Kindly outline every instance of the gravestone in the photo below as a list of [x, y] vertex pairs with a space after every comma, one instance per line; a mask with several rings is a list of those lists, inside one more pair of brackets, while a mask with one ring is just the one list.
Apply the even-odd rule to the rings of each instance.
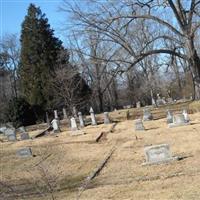
[[110, 124], [109, 112], [108, 114], [108, 112], [104, 112], [104, 124]]
[[57, 119], [53, 119], [51, 123], [53, 128], [54, 133], [59, 133], [60, 131], [60, 126], [59, 128], [60, 124], [60, 121], [59, 123], [58, 117]]
[[185, 121], [188, 122], [190, 121], [188, 114], [186, 109], [184, 109], [182, 113], [184, 116]]
[[71, 130], [74, 131], [78, 130], [77, 123], [76, 124], [76, 120], [73, 116], [70, 120], [71, 120]]
[[73, 110], [73, 114], [75, 118], [78, 118], [77, 113], [76, 107], [74, 105]]
[[54, 118], [57, 119], [58, 119], [58, 114], [57, 110], [54, 110]]
[[146, 161], [147, 162], [142, 164], [142, 165], [157, 164], [168, 162], [175, 160], [178, 160], [178, 157], [172, 157], [170, 152], [170, 148], [168, 144], [161, 144], [159, 145], [149, 146], [144, 148], [145, 155]]
[[142, 131], [146, 129], [144, 127], [141, 119], [137, 119], [135, 122], [135, 131]]
[[80, 127], [84, 127], [85, 126], [82, 114], [81, 112], [78, 112], [79, 119]]
[[173, 116], [173, 123], [169, 124], [168, 127], [171, 128], [181, 126], [189, 125], [190, 123], [186, 121], [184, 115], [182, 114], [177, 114]]
[[65, 108], [63, 108], [63, 119], [67, 119], [67, 113]]
[[153, 117], [149, 109], [147, 108], [146, 107], [143, 111], [143, 121], [146, 121], [153, 120]]
[[26, 132], [25, 127], [23, 126], [19, 127], [18, 130], [22, 133]]
[[26, 147], [26, 148], [19, 149], [17, 152], [17, 156], [22, 157], [31, 157], [32, 155], [32, 151], [30, 147]]
[[136, 104], [136, 108], [140, 108], [141, 106], [141, 102], [139, 100]]
[[8, 127], [3, 126], [5, 127], [0, 127], [0, 133], [6, 134], [5, 133], [5, 132], [7, 128]]
[[26, 132], [24, 132], [20, 134], [21, 140], [25, 140], [30, 139], [30, 137], [28, 133]]
[[91, 124], [93, 125], [97, 125], [96, 119], [93, 108], [91, 107], [90, 106], [90, 110]]
[[167, 114], [167, 124], [173, 123], [173, 115], [172, 114], [168, 109]]
[[16, 133], [15, 129], [9, 128], [8, 127], [5, 131], [5, 136], [7, 136], [8, 141], [16, 141], [17, 137], [16, 139]]

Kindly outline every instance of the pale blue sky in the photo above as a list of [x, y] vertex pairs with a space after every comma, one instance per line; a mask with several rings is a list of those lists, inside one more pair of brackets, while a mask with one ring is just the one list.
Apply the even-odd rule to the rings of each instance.
[[27, 12], [27, 9], [30, 3], [34, 3], [35, 5], [40, 7], [43, 13], [45, 13], [48, 19], [51, 26], [55, 31], [55, 36], [60, 37], [63, 41], [63, 33], [61, 32], [62, 24], [68, 20], [65, 13], [58, 11], [58, 7], [62, 4], [62, 0], [0, 0], [0, 12], [1, 36], [2, 38], [5, 34], [12, 33], [16, 33], [20, 36], [21, 27], [21, 23], [22, 23]]

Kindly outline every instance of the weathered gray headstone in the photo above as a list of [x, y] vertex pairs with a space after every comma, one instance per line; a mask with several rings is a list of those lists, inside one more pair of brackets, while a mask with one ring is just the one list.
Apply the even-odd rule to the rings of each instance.
[[90, 114], [92, 125], [97, 125], [96, 119], [93, 108], [91, 106], [90, 110]]
[[16, 133], [15, 129], [9, 128], [8, 127], [5, 131], [5, 136], [7, 136], [8, 141], [16, 141], [17, 137], [16, 139]]
[[26, 132], [24, 132], [20, 134], [21, 140], [25, 140], [30, 139], [30, 137], [28, 133]]
[[172, 114], [168, 109], [167, 114], [167, 124], [173, 123], [173, 115]]
[[143, 121], [148, 121], [153, 119], [153, 117], [149, 109], [147, 108], [146, 107], [143, 111]]
[[31, 157], [32, 156], [32, 152], [31, 148], [27, 147], [25, 148], [19, 149], [17, 152], [17, 156], [22, 157]]
[[58, 119], [58, 114], [57, 110], [54, 110], [54, 118], [57, 119]]
[[161, 144], [159, 145], [149, 146], [144, 148], [145, 155], [146, 161], [147, 162], [142, 164], [145, 165], [154, 164], [158, 164], [168, 162], [173, 160], [177, 160], [179, 158], [177, 157], [172, 157], [170, 152], [170, 148], [168, 144]]
[[136, 104], [136, 108], [140, 108], [141, 106], [141, 102], [139, 100]]
[[81, 112], [78, 112], [79, 120], [80, 127], [84, 127], [85, 126], [82, 114]]
[[141, 119], [137, 119], [135, 122], [135, 130], [138, 131], [142, 131], [146, 129], [144, 127]]
[[0, 127], [0, 133], [6, 134], [5, 133], [5, 132], [7, 128], [8, 127]]
[[104, 112], [104, 124], [110, 124], [109, 112], [108, 114], [108, 112]]
[[74, 131], [78, 130], [77, 123], [76, 124], [76, 120], [73, 116], [70, 120], [71, 120], [71, 130]]
[[59, 133], [60, 131], [60, 126], [59, 128], [60, 124], [60, 123], [58, 119], [53, 119], [51, 123], [53, 128], [54, 133]]
[[182, 113], [184, 116], [185, 122], [189, 122], [190, 120], [186, 109], [184, 109]]
[[65, 108], [63, 108], [63, 119], [67, 119], [68, 117], [67, 118], [67, 113]]
[[182, 114], [177, 114], [173, 116], [173, 123], [172, 123], [168, 125], [170, 129], [171, 128], [180, 126], [189, 125], [190, 123], [186, 121], [184, 115]]
[[74, 105], [73, 110], [73, 114], [75, 118], [78, 118], [77, 113], [76, 107]]
[[18, 130], [22, 133], [26, 132], [25, 127], [23, 126], [19, 127]]

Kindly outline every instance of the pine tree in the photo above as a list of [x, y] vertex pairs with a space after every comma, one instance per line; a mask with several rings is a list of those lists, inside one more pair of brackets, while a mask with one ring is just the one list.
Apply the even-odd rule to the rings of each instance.
[[54, 75], [58, 54], [58, 53], [62, 48], [63, 50], [62, 43], [59, 39], [54, 36], [54, 31], [49, 27], [48, 20], [45, 16], [41, 11], [39, 7], [37, 7], [33, 4], [29, 5], [28, 12], [22, 25], [21, 37], [20, 39], [21, 43], [21, 47], [20, 68], [19, 72], [21, 83], [21, 87], [22, 93], [27, 101], [32, 105], [38, 105], [45, 109], [49, 108], [51, 106], [51, 102], [53, 98], [51, 80]]

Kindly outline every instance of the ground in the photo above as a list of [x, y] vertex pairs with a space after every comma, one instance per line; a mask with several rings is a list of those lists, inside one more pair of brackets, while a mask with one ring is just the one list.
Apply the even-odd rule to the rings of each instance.
[[[87, 134], [76, 136], [70, 136], [70, 130], [65, 126], [62, 127], [62, 132], [56, 136], [52, 135], [25, 141], [11, 142], [2, 142], [0, 155], [1, 159], [0, 166], [1, 170], [0, 189], [1, 194], [0, 199], [4, 200], [15, 199], [27, 199], [40, 200], [45, 199], [73, 200], [78, 199], [83, 200], [161, 200], [185, 200], [200, 199], [200, 147], [199, 143], [200, 139], [200, 113], [189, 114], [191, 125], [173, 128], [168, 128], [164, 117], [160, 119], [156, 114], [160, 109], [156, 109], [153, 113], [157, 120], [149, 121], [144, 123], [146, 131], [134, 131], [134, 119], [122, 120], [118, 122], [113, 132], [108, 134], [106, 138], [98, 143], [94, 141], [102, 131], [107, 131], [111, 128], [112, 124], [107, 125], [87, 126], [82, 130]], [[144, 147], [148, 145], [164, 144], [163, 143], [169, 144], [173, 156], [182, 156], [186, 158], [166, 164], [147, 166], [141, 166], [145, 162]], [[88, 175], [92, 173], [107, 156], [114, 147], [116, 149], [103, 169], [90, 183], [78, 198], [79, 189]], [[17, 149], [28, 146], [32, 148], [34, 157], [28, 158], [19, 158], [16, 154]], [[126, 113], [126, 111], [117, 111], [110, 114], [113, 119], [119, 114]], [[32, 135], [40, 131], [32, 131]]]

